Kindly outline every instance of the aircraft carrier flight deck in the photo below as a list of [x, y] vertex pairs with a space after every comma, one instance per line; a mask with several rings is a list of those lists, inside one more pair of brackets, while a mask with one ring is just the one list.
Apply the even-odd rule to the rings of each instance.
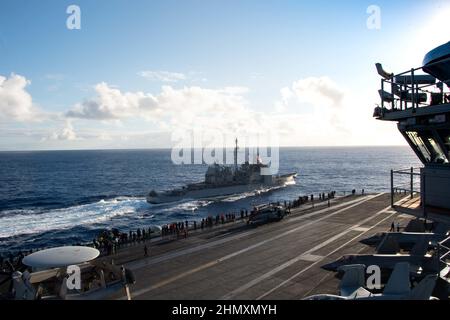
[[[394, 220], [403, 230], [414, 217], [391, 209], [391, 194], [381, 194], [355, 195], [333, 200], [329, 208], [326, 203], [319, 204], [314, 208], [306, 206], [293, 210], [283, 221], [252, 227], [241, 221], [203, 231], [190, 232], [188, 238], [177, 240], [172, 238], [147, 240], [148, 257], [144, 257], [143, 244], [121, 249], [113, 258], [115, 264], [123, 264], [135, 274], [136, 284], [131, 287], [131, 295], [133, 299], [190, 300], [263, 300], [300, 299], [317, 294], [339, 294], [339, 281], [335, 273], [324, 270], [321, 266], [334, 261], [347, 254], [375, 253], [375, 249], [359, 242], [379, 232], [388, 232]], [[395, 201], [405, 200], [405, 195], [397, 195]], [[118, 294], [114, 299], [125, 299], [125, 296]]]

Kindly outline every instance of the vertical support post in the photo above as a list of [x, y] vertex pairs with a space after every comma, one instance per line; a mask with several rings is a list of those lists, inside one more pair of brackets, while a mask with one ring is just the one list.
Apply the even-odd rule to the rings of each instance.
[[415, 112], [416, 98], [415, 87], [414, 82], [415, 84], [415, 80], [414, 69], [411, 69], [411, 85], [412, 99], [412, 103], [413, 113]]
[[391, 170], [391, 206], [393, 209], [394, 205], [394, 172], [395, 171]]
[[423, 216], [426, 220], [428, 217], [427, 218], [426, 203], [426, 177], [424, 173], [422, 171], [422, 188], [421, 192], [422, 198], [422, 202]]
[[394, 82], [393, 78], [390, 79], [391, 85], [391, 91], [392, 99], [391, 106], [391, 110], [394, 110], [395, 108], [395, 103], [394, 88]]
[[412, 200], [414, 196], [414, 169], [412, 166], [411, 168], [410, 185], [410, 194]]
[[437, 257], [436, 262], [437, 264], [436, 273], [440, 274], [439, 273], [441, 270], [441, 253], [442, 251], [440, 250], [441, 244], [439, 241], [437, 244]]
[[[401, 110], [406, 110], [407, 108], [407, 102], [404, 98], [403, 100], [403, 96], [404, 95], [400, 94], [401, 108]], [[405, 92], [406, 91], [407, 93], [407, 85], [403, 85], [403, 84], [400, 86], [401, 92]]]
[[400, 84], [395, 84], [397, 89], [400, 93], [399, 100], [399, 107], [400, 105], [399, 109], [402, 110], [403, 110], [403, 103], [402, 96], [401, 92], [403, 91], [402, 85]]

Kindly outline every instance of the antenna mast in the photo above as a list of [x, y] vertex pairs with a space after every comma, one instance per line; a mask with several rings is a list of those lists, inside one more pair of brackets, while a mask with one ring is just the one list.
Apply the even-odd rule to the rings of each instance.
[[236, 170], [238, 166], [238, 148], [239, 150], [238, 144], [238, 140], [236, 137], [235, 143], [234, 158], [234, 163]]

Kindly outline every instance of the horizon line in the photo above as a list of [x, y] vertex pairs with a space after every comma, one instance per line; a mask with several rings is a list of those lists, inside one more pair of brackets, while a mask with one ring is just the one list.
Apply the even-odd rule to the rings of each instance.
[[[10, 149], [0, 150], [0, 153], [11, 152], [57, 152], [80, 151], [134, 151], [157, 150], [170, 150], [173, 148], [167, 147], [147, 147], [143, 148], [104, 148], [88, 149], [90, 148], [82, 149], [83, 148], [77, 149], [28, 149], [16, 150]], [[282, 149], [290, 149], [297, 148], [299, 149], [316, 148], [372, 148], [400, 147], [408, 147], [408, 145], [343, 145], [339, 146], [281, 146], [277, 148]], [[271, 146], [262, 146], [258, 148], [262, 148], [266, 147], [270, 148], [274, 148]], [[258, 147], [247, 147], [246, 148], [256, 148]], [[200, 148], [194, 148], [195, 150]], [[229, 149], [234, 149], [230, 147]]]

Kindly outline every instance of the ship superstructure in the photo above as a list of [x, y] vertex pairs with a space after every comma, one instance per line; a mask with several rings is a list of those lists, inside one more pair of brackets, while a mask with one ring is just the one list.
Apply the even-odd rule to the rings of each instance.
[[218, 198], [248, 192], [263, 190], [273, 187], [280, 187], [295, 182], [296, 173], [284, 175], [265, 175], [263, 170], [270, 168], [262, 163], [258, 155], [255, 165], [248, 162], [238, 166], [238, 142], [236, 138], [236, 144], [234, 152], [234, 166], [228, 166], [216, 164], [209, 166], [206, 172], [204, 181], [200, 183], [190, 184], [182, 188], [159, 193], [153, 190], [147, 195], [147, 203], [156, 204], [179, 201], [186, 199], [207, 199]]
[[448, 215], [450, 211], [450, 80], [450, 42], [433, 49], [426, 55], [422, 66], [396, 75], [385, 71], [381, 64], [377, 64], [377, 69], [382, 78], [379, 92], [382, 104], [375, 109], [374, 117], [380, 120], [397, 122], [399, 130], [425, 167], [420, 169], [420, 202], [425, 215], [428, 209], [443, 212]]

